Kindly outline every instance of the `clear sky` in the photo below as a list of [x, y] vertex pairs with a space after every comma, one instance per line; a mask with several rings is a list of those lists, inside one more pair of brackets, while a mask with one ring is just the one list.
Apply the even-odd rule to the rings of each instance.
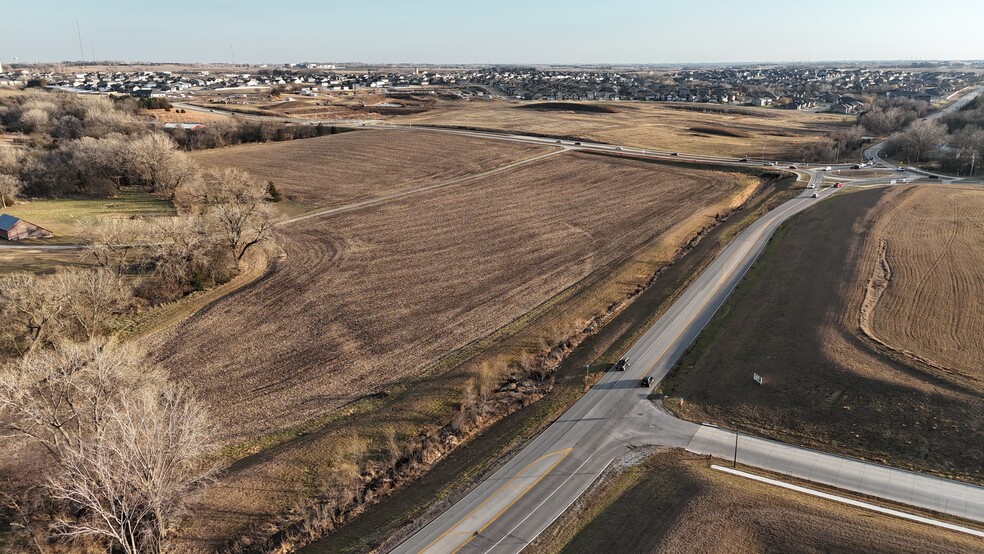
[[80, 59], [78, 19], [85, 59], [139, 61], [269, 63], [313, 61], [388, 63], [668, 63], [782, 61], [932, 59], [984, 59], [984, 36], [980, 35], [984, 12], [984, 0], [833, 0], [808, 2], [801, 0], [565, 0], [318, 0], [158, 0], [0, 0], [0, 62], [44, 62]]

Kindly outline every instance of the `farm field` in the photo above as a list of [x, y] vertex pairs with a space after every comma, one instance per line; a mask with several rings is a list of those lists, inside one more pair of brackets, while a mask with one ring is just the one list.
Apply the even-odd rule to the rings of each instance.
[[248, 171], [263, 181], [272, 181], [287, 199], [307, 207], [331, 207], [409, 190], [424, 182], [430, 184], [485, 172], [520, 160], [555, 151], [554, 148], [433, 133], [394, 130], [349, 132], [322, 137], [275, 143], [242, 145], [192, 153], [193, 158], [204, 167], [237, 167]]
[[433, 109], [421, 113], [390, 118], [393, 122], [433, 125], [443, 125], [530, 132], [554, 136], [568, 136], [623, 145], [664, 150], [754, 158], [783, 158], [794, 152], [799, 145], [838, 128], [853, 124], [853, 118], [831, 114], [820, 114], [774, 109], [702, 105], [698, 108], [687, 104], [624, 103], [524, 102], [489, 101], [485, 102], [445, 102], [436, 104]]
[[660, 451], [603, 483], [548, 529], [533, 544], [535, 552], [562, 553], [618, 552], [628, 554], [656, 552], [928, 552], [974, 552], [979, 550], [979, 538], [903, 520], [733, 476], [711, 469], [708, 460], [678, 451]]
[[[438, 360], [505, 325], [595, 271], [621, 261], [643, 247], [660, 246], [652, 261], [669, 260], [699, 228], [749, 193], [758, 181], [748, 176], [669, 167], [584, 154], [564, 154], [450, 188], [430, 190], [386, 204], [292, 224], [281, 229], [286, 255], [264, 279], [213, 305], [179, 327], [157, 353], [157, 359], [180, 380], [189, 383], [211, 405], [228, 441], [267, 432], [318, 416], [426, 370]], [[653, 269], [650, 260], [645, 260], [634, 279], [643, 281]], [[333, 198], [328, 190], [308, 193]], [[384, 176], [370, 165], [365, 172]]]
[[[984, 406], [980, 400], [984, 389], [980, 364], [981, 293], [979, 244], [983, 237], [984, 191], [955, 186], [870, 189], [837, 196], [796, 217], [780, 229], [765, 253], [667, 383], [664, 391], [675, 398], [666, 404], [690, 421], [714, 421], [750, 433], [899, 466], [982, 483]], [[751, 381], [753, 371], [765, 377], [764, 386]], [[677, 397], [686, 399], [680, 408]]]

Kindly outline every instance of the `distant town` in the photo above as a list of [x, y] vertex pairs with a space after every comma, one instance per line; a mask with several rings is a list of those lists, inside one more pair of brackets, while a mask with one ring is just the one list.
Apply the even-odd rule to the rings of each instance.
[[330, 64], [285, 64], [281, 66], [231, 66], [208, 70], [192, 67], [169, 71], [100, 65], [98, 69], [76, 68], [67, 72], [56, 67], [10, 67], [0, 70], [0, 86], [39, 86], [78, 93], [125, 94], [141, 97], [183, 98], [192, 94], [274, 90], [308, 96], [345, 91], [377, 91], [387, 94], [445, 93], [465, 98], [498, 97], [523, 100], [584, 101], [663, 101], [774, 106], [788, 109], [853, 113], [863, 110], [866, 99], [895, 96], [934, 102], [980, 81], [984, 64], [958, 63], [907, 67], [839, 67], [812, 65], [756, 67], [745, 66], [687, 69], [603, 68], [545, 68], [497, 66], [468, 68], [403, 67], [365, 68], [345, 68]]

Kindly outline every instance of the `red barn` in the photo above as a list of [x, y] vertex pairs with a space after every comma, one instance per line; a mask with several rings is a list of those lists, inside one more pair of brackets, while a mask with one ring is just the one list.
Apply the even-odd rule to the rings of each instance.
[[8, 240], [19, 240], [35, 238], [44, 238], [52, 236], [53, 233], [48, 230], [19, 218], [3, 213], [0, 217], [0, 238]]

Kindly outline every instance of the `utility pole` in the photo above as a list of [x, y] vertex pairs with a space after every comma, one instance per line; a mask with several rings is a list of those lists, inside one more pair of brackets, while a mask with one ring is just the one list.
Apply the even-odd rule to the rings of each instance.
[[84, 64], [84, 49], [82, 40], [81, 36], [80, 27], [78, 19], [76, 20], [77, 28], [77, 33], [79, 42], [80, 50], [81, 60]]

